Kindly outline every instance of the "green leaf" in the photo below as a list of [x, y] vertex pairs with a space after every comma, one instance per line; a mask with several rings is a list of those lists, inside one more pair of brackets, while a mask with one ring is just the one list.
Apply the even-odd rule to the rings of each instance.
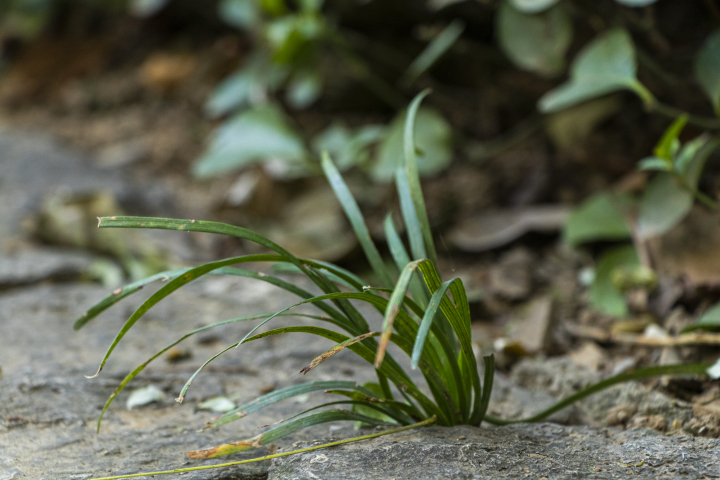
[[517, 420], [503, 420], [490, 416], [486, 416], [485, 420], [492, 424], [499, 425], [505, 425], [519, 423], [529, 423], [538, 422], [563, 409], [591, 395], [616, 384], [634, 380], [638, 380], [666, 375], [706, 375], [706, 371], [710, 364], [703, 363], [699, 364], [687, 364], [656, 366], [627, 371], [593, 384], [566, 398], [549, 408], [531, 417]]
[[618, 317], [624, 317], [628, 315], [628, 310], [624, 295], [615, 285], [613, 281], [613, 273], [617, 268], [631, 267], [639, 265], [637, 254], [632, 246], [624, 246], [608, 251], [601, 256], [596, 265], [595, 272], [595, 277], [590, 288], [590, 304], [594, 309], [607, 315]]
[[385, 127], [381, 125], [366, 125], [354, 131], [339, 123], [333, 123], [325, 130], [316, 136], [313, 140], [313, 150], [320, 156], [325, 150], [330, 154], [339, 170], [343, 171], [355, 165], [364, 166], [370, 161], [370, 147], [381, 140], [385, 132]]
[[322, 167], [328, 181], [332, 187], [346, 214], [353, 228], [366, 256], [375, 274], [383, 286], [388, 288], [392, 287], [393, 283], [392, 279], [372, 239], [361, 212], [353, 196], [334, 165], [328, 154], [324, 153], [322, 157]]
[[75, 321], [73, 328], [78, 331], [86, 324], [101, 313], [119, 301], [139, 291], [145, 286], [155, 281], [166, 281], [174, 279], [188, 271], [190, 267], [176, 270], [163, 272], [137, 281], [117, 289], [87, 310], [82, 316]]
[[720, 331], [720, 302], [712, 306], [691, 325], [682, 330], [683, 333], [696, 330], [715, 331]]
[[716, 114], [720, 117], [720, 29], [711, 34], [698, 54], [695, 65], [695, 73], [698, 80], [703, 89], [710, 99]]
[[427, 335], [434, 320], [437, 312], [440, 307], [441, 301], [445, 295], [453, 281], [445, 281], [433, 294], [420, 324], [420, 326], [416, 337], [411, 360], [411, 368], [416, 369], [422, 352]]
[[420, 182], [420, 176], [421, 170], [418, 163], [416, 153], [418, 146], [425, 147], [415, 142], [415, 136], [417, 132], [422, 139], [428, 133], [416, 128], [416, 121], [422, 100], [429, 94], [431, 90], [424, 90], [415, 97], [409, 106], [403, 133], [403, 156], [409, 191], [415, 208], [415, 220], [406, 215], [406, 211], [402, 212], [406, 222], [416, 221], [420, 226], [427, 253], [427, 258], [432, 262], [436, 262], [437, 258], [431, 229]]
[[559, 0], [509, 0], [509, 3], [517, 10], [521, 12], [529, 14], [538, 13], [544, 11], [557, 4]]
[[257, 52], [247, 60], [242, 68], [223, 80], [211, 93], [205, 105], [205, 113], [212, 118], [216, 118], [251, 105], [260, 105], [266, 103], [269, 93], [277, 90], [287, 77], [288, 69], [282, 66], [270, 62], [266, 55]]
[[693, 196], [691, 192], [680, 186], [672, 175], [664, 173], [658, 173], [645, 187], [641, 201], [637, 225], [637, 234], [640, 238], [645, 239], [662, 235], [670, 230], [680, 222], [689, 212], [693, 204]]
[[565, 56], [572, 40], [572, 22], [567, 11], [562, 5], [558, 5], [539, 13], [525, 13], [513, 7], [512, 2], [504, 1], [501, 5], [496, 18], [499, 44], [502, 50], [518, 67], [544, 76], [551, 77], [558, 75], [565, 69]]
[[454, 20], [446, 27], [442, 31], [423, 51], [409, 66], [402, 76], [400, 81], [403, 85], [408, 86], [412, 85], [422, 74], [428, 70], [448, 51], [461, 35], [465, 27], [464, 23], [459, 19]]
[[221, 0], [218, 9], [218, 14], [223, 21], [232, 26], [242, 29], [249, 29], [257, 25], [261, 18], [257, 2], [253, 0]]
[[653, 171], [654, 170], [668, 172], [672, 170], [672, 162], [668, 161], [663, 158], [653, 157], [646, 157], [638, 162], [638, 170], [643, 171], [649, 170]]
[[570, 80], [547, 93], [539, 101], [539, 109], [543, 112], [550, 112], [557, 111], [575, 104], [616, 91], [624, 89], [634, 91], [647, 104], [654, 102], [654, 96], [635, 78], [637, 69], [634, 46], [630, 35], [622, 29], [613, 29], [594, 40], [581, 51], [573, 62], [570, 74]]
[[333, 409], [307, 415], [288, 421], [253, 438], [234, 443], [188, 453], [189, 458], [196, 459], [216, 458], [248, 450], [271, 443], [294, 432], [314, 425], [331, 422], [344, 421], [359, 421], [373, 425], [388, 425], [387, 423], [364, 415], [343, 410]]
[[319, 73], [317, 69], [306, 69], [295, 74], [290, 80], [286, 88], [286, 99], [289, 105], [296, 109], [304, 109], [315, 103], [322, 93], [323, 84]]
[[568, 219], [564, 229], [564, 240], [572, 246], [599, 240], [620, 240], [631, 237], [631, 233], [626, 223], [622, 210], [630, 205], [632, 201], [629, 197], [602, 192], [590, 197], [574, 210]]
[[213, 427], [217, 427], [238, 420], [267, 406], [292, 397], [316, 391], [322, 391], [330, 389], [346, 389], [351, 390], [357, 388], [357, 383], [348, 381], [315, 381], [294, 385], [276, 390], [268, 394], [257, 398], [251, 402], [230, 410], [218, 419], [213, 422]]
[[696, 190], [698, 186], [700, 178], [706, 162], [711, 153], [719, 146], [720, 140], [717, 136], [711, 137], [705, 134], [703, 134], [685, 144], [678, 154], [675, 161], [675, 168], [678, 174], [685, 179], [689, 188]]
[[[415, 133], [417, 137], [416, 150], [421, 152], [417, 159], [417, 167], [420, 174], [425, 177], [433, 176], [442, 171], [450, 164], [452, 157], [452, 131], [450, 126], [447, 122], [436, 110], [428, 108], [422, 108], [417, 113], [415, 125]], [[388, 127], [385, 137], [379, 146], [378, 158], [369, 173], [374, 180], [380, 182], [390, 181], [394, 176], [396, 168], [402, 165], [404, 128], [407, 116], [404, 112], [394, 118]]]
[[667, 129], [664, 133], [660, 141], [654, 149], [654, 155], [659, 158], [670, 162], [673, 160], [675, 147], [673, 146], [679, 141], [679, 136], [687, 123], [689, 119], [689, 115], [683, 114], [676, 119]]
[[193, 174], [198, 177], [205, 178], [236, 170], [242, 167], [271, 158], [277, 158], [296, 164], [299, 168], [306, 155], [305, 146], [299, 134], [290, 127], [284, 115], [276, 106], [265, 105], [240, 113], [219, 127], [207, 151], [193, 166]]

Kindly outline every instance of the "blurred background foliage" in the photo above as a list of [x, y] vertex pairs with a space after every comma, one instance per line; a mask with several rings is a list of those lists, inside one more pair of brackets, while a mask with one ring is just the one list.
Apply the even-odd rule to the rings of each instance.
[[[380, 231], [382, 218], [371, 213], [394, 198], [390, 186], [402, 155], [403, 108], [418, 91], [429, 87], [434, 91], [418, 114], [416, 132], [419, 173], [426, 178], [431, 222], [448, 240], [445, 250], [461, 253], [498, 251], [528, 232], [556, 232], [562, 227], [564, 244], [584, 248], [596, 259], [584, 279], [592, 308], [617, 319], [648, 308], [627, 299], [638, 288], [653, 297], [664, 275], [676, 279], [690, 275], [660, 239], [677, 230], [701, 204], [705, 213], [716, 208], [718, 165], [708, 161], [715, 153], [720, 110], [720, 7], [715, 0], [224, 0], [201, 2], [186, 0], [5, 0], [0, 3], [3, 77], [0, 83], [0, 116], [14, 124], [45, 128], [95, 155], [103, 168], [129, 167], [138, 176], [159, 176], [180, 191], [178, 209], [186, 216], [212, 216], [235, 223], [252, 223], [267, 234], [293, 239], [298, 255], [336, 260], [349, 256], [356, 246], [319, 175], [320, 152], [328, 151], [370, 215], [371, 230]], [[697, 285], [715, 285], [699, 273]], [[567, 205], [580, 205], [568, 216]], [[329, 242], [318, 234], [332, 232]]]

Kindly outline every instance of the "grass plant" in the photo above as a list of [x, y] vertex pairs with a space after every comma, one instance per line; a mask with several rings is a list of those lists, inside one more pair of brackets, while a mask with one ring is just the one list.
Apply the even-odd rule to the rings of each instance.
[[[156, 358], [192, 335], [222, 325], [260, 320], [250, 332], [209, 359], [188, 379], [177, 400], [181, 403], [193, 380], [206, 365], [221, 355], [254, 340], [285, 333], [302, 333], [323, 337], [334, 343], [333, 347], [320, 355], [301, 371], [306, 374], [345, 348], [352, 351], [375, 369], [377, 383], [361, 385], [350, 381], [309, 381], [272, 392], [222, 415], [212, 425], [218, 427], [240, 419], [276, 402], [315, 391], [323, 391], [337, 395], [339, 399], [304, 411], [255, 437], [234, 443], [188, 453], [190, 458], [201, 459], [224, 456], [270, 443], [297, 430], [325, 422], [358, 421], [368, 425], [405, 426], [435, 422], [443, 427], [464, 424], [480, 426], [483, 421], [499, 424], [541, 420], [572, 403], [603, 388], [624, 381], [666, 374], [704, 374], [707, 364], [665, 366], [636, 370], [603, 380], [529, 419], [507, 421], [487, 415], [494, 374], [493, 355], [484, 357], [482, 375], [471, 342], [471, 315], [465, 290], [459, 277], [443, 281], [435, 263], [436, 255], [417, 170], [413, 126], [418, 107], [427, 92], [422, 92], [409, 105], [404, 134], [404, 167], [397, 170], [396, 179], [402, 214], [410, 246], [408, 252], [389, 215], [385, 222], [385, 237], [397, 269], [388, 267], [374, 243], [358, 206], [328, 154], [323, 156], [322, 167], [357, 236], [378, 283], [374, 288], [350, 271], [328, 263], [299, 258], [268, 239], [244, 228], [216, 222], [142, 217], [101, 217], [99, 223], [100, 228], [139, 228], [202, 232], [235, 236], [261, 245], [274, 253], [239, 256], [156, 275], [118, 289], [88, 310], [74, 325], [77, 330], [105, 310], [149, 283], [163, 279], [166, 283], [137, 309], [125, 323], [108, 349], [95, 376], [101, 372], [108, 359], [125, 335], [149, 309], [183, 286], [208, 274], [246, 277], [269, 283], [298, 296], [300, 300], [278, 312], [229, 319], [191, 331], [163, 349], [129, 373], [108, 399], [98, 420], [98, 432], [103, 416], [119, 393]], [[260, 274], [237, 266], [249, 262], [275, 262], [288, 265], [305, 275], [323, 294], [315, 295], [277, 276]], [[314, 326], [284, 326], [257, 334], [260, 327], [275, 319], [288, 316], [307, 317], [326, 322], [330, 328]], [[387, 349], [391, 343], [410, 358], [412, 369], [420, 368], [426, 385], [417, 385]], [[368, 303], [383, 316], [382, 326], [375, 331], [351, 301]], [[293, 309], [306, 303], [319, 309], [318, 315], [292, 313]], [[338, 405], [350, 405], [351, 409], [340, 409]]]

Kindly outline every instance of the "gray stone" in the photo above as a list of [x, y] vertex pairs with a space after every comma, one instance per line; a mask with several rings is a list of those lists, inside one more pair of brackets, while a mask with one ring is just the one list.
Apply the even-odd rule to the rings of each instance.
[[94, 260], [94, 256], [82, 252], [64, 249], [48, 248], [34, 248], [32, 249], [23, 249], [4, 255], [0, 255], [0, 289], [2, 289], [35, 283], [46, 280], [54, 280], [58, 281], [77, 280], [88, 271]]
[[405, 480], [432, 479], [494, 479], [501, 478], [524, 479], [552, 478], [557, 480], [568, 479], [682, 478], [691, 479], [716, 478], [720, 475], [720, 440], [688, 437], [665, 437], [640, 428], [624, 431], [609, 428], [567, 427], [550, 424], [527, 424], [488, 429], [463, 426], [450, 428], [434, 427], [413, 430], [360, 442], [274, 459], [269, 471], [268, 480], [348, 480], [374, 478]]

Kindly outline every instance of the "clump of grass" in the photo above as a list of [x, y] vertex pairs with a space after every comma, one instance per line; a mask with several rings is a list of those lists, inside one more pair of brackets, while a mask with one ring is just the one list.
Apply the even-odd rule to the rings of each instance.
[[[682, 373], [704, 373], [706, 365], [681, 365], [634, 370], [605, 380], [582, 391], [529, 419], [506, 421], [487, 415], [494, 374], [493, 355], [484, 357], [483, 380], [471, 343], [470, 313], [466, 292], [460, 279], [442, 280], [435, 263], [436, 255], [419, 179], [413, 135], [414, 120], [419, 106], [427, 92], [423, 92], [409, 105], [404, 135], [404, 167], [397, 170], [396, 179], [402, 214], [410, 246], [408, 252], [389, 215], [385, 221], [386, 239], [399, 274], [387, 267], [373, 241], [356, 202], [328, 155], [322, 157], [322, 168], [354, 229], [379, 285], [373, 288], [354, 274], [335, 265], [296, 257], [270, 240], [244, 228], [216, 222], [138, 217], [102, 217], [98, 226], [110, 228], [144, 228], [202, 232], [230, 235], [252, 241], [275, 252], [235, 257], [156, 275], [118, 289], [87, 311], [74, 325], [78, 329], [109, 307], [153, 281], [164, 280], [168, 282], [143, 303], [128, 319], [108, 349], [95, 376], [99, 374], [110, 356], [123, 337], [148, 310], [180, 287], [207, 274], [246, 277], [269, 283], [298, 296], [301, 300], [278, 312], [224, 320], [192, 331], [166, 347], [128, 374], [107, 401], [98, 420], [98, 431], [103, 416], [119, 392], [153, 360], [187, 338], [204, 330], [233, 323], [261, 320], [245, 337], [211, 357], [187, 381], [177, 400], [181, 402], [196, 375], [215, 358], [250, 341], [286, 333], [302, 333], [320, 336], [333, 342], [335, 346], [320, 355], [300, 372], [306, 374], [343, 349], [351, 350], [375, 369], [378, 383], [362, 385], [348, 381], [312, 381], [277, 390], [224, 414], [212, 424], [217, 427], [238, 420], [276, 402], [314, 391], [323, 391], [337, 395], [341, 399], [306, 410], [253, 438], [187, 454], [192, 458], [215, 458], [264, 445], [300, 429], [325, 422], [358, 421], [371, 425], [408, 425], [435, 420], [442, 426], [465, 424], [479, 426], [484, 421], [501, 424], [540, 420], [590, 394], [619, 382], [663, 374]], [[310, 279], [324, 293], [314, 295], [280, 278], [243, 269], [236, 266], [248, 262], [276, 262], [292, 266]], [[279, 316], [307, 317], [326, 322], [335, 329], [310, 326], [287, 326], [256, 334], [257, 329]], [[394, 344], [411, 359], [411, 368], [422, 371], [427, 389], [419, 387], [387, 350], [388, 344]], [[384, 316], [381, 328], [374, 332], [350, 300], [368, 303]], [[321, 315], [291, 313], [294, 308], [306, 304], [315, 306]], [[337, 405], [352, 405], [352, 410], [338, 409]]]

